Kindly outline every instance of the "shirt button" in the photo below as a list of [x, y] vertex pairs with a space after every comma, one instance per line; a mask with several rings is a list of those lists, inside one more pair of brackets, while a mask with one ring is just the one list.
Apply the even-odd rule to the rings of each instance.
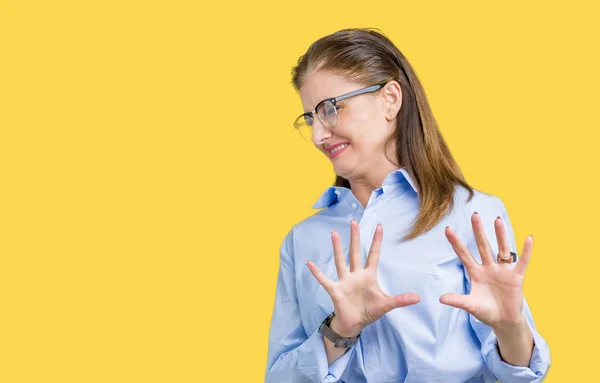
[[351, 205], [353, 209], [357, 209], [357, 204], [356, 203], [352, 203], [352, 205]]
[[333, 192], [337, 195], [340, 195], [342, 193], [338, 190], [336, 190]]

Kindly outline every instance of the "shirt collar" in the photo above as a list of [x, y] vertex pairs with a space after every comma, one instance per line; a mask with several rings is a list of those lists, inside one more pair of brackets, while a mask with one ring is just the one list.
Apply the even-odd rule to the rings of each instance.
[[[406, 189], [411, 189], [417, 192], [414, 182], [405, 168], [401, 168], [396, 170], [395, 170], [388, 174], [383, 181], [381, 189], [385, 192], [389, 187], [391, 185], [399, 183], [403, 187]], [[326, 189], [321, 195], [312, 208], [319, 209], [330, 206], [340, 201], [346, 193], [351, 192], [347, 187], [331, 186]]]

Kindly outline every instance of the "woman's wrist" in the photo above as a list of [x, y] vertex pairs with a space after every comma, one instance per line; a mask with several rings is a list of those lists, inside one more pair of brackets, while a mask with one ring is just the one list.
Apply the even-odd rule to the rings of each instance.
[[494, 333], [496, 334], [498, 342], [498, 349], [501, 359], [506, 363], [516, 366], [529, 366], [533, 352], [534, 344], [533, 335], [525, 319], [520, 323], [510, 324], [494, 328]]
[[342, 326], [340, 324], [337, 316], [332, 319], [332, 320], [329, 326], [334, 332], [343, 337], [348, 338], [352, 338], [358, 336], [362, 331], [363, 327], [356, 326], [349, 328], [345, 328]]
[[506, 338], [517, 338], [523, 334], [529, 333], [529, 328], [525, 316], [521, 315], [519, 319], [513, 322], [499, 324], [491, 327], [496, 335]]

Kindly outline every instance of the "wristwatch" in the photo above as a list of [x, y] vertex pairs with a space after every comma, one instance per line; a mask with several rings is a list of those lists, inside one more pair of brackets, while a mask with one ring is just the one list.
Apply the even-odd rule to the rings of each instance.
[[340, 348], [349, 348], [353, 346], [358, 340], [362, 332], [357, 335], [356, 337], [350, 338], [343, 337], [338, 334], [329, 327], [331, 322], [335, 316], [335, 310], [322, 322], [319, 328], [318, 332], [328, 339], [333, 343], [335, 347]]

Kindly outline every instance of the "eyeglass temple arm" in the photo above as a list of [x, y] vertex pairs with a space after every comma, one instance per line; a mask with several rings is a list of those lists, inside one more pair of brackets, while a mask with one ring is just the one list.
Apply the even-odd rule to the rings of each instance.
[[379, 85], [375, 85], [365, 88], [361, 89], [345, 94], [335, 98], [336, 101], [340, 101], [351, 97], [365, 93], [373, 92], [383, 87], [386, 84], [377, 84]]

